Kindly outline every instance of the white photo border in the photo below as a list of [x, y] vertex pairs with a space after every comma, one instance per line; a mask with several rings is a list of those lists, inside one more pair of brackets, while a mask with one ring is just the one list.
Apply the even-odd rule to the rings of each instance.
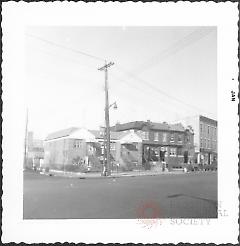
[[[20, 2], [6, 2], [2, 4], [3, 56], [2, 70], [3, 78], [3, 111], [2, 115], [3, 121], [3, 139], [2, 143], [3, 153], [3, 192], [2, 203], [3, 209], [2, 230], [2, 242], [49, 243], [61, 242], [108, 243], [177, 243], [181, 242], [196, 243], [238, 243], [238, 152], [239, 146], [238, 137], [238, 97], [235, 102], [231, 102], [231, 91], [238, 92], [238, 3], [227, 2], [223, 3], [207, 2], [195, 2], [161, 3], [155, 2], [145, 3], [139, 2], [135, 3], [131, 2], [86, 3], [82, 2], [34, 2], [30, 3]], [[210, 220], [209, 225], [188, 225], [174, 226], [169, 223], [164, 223], [151, 230], [142, 227], [134, 220], [23, 220], [23, 175], [22, 171], [23, 155], [23, 147], [26, 109], [24, 98], [24, 37], [25, 27], [31, 25], [52, 26], [57, 25], [72, 26], [70, 25], [92, 26], [217, 26], [218, 34], [218, 121], [219, 136], [218, 155], [219, 166], [218, 175], [218, 200], [221, 202], [229, 215]]]

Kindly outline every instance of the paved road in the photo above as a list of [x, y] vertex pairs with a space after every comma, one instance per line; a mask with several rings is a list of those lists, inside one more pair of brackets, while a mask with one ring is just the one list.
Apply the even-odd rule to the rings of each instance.
[[217, 192], [217, 172], [193, 173], [152, 176], [128, 177], [96, 179], [84, 179], [57, 177], [51, 177], [34, 173], [30, 173], [24, 172], [24, 219], [61, 219], [65, 218], [72, 219], [78, 219], [82, 218], [87, 219], [93, 218], [102, 219], [125, 219], [148, 218], [158, 217], [159, 218], [216, 218]]

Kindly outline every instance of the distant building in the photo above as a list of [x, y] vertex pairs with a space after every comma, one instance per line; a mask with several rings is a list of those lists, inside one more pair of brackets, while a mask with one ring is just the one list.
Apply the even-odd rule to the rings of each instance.
[[44, 156], [44, 153], [43, 140], [38, 139], [34, 139], [34, 137], [33, 132], [29, 131], [27, 135], [27, 140], [26, 145], [27, 143], [26, 150], [26, 160], [25, 167], [28, 168], [33, 168], [38, 167], [42, 164]]
[[194, 162], [199, 164], [206, 165], [210, 165], [214, 163], [217, 164], [217, 133], [218, 125], [216, 120], [200, 115], [192, 117], [190, 117], [185, 119], [184, 122], [185, 125], [191, 125], [194, 131], [194, 139], [195, 153], [195, 157]]

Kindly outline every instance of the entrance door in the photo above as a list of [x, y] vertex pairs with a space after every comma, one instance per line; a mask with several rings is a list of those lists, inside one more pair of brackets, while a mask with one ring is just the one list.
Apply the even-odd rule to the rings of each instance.
[[211, 155], [212, 154], [208, 153], [208, 165], [212, 164], [211, 163]]
[[163, 162], [165, 161], [165, 155], [166, 151], [164, 151], [160, 150], [160, 161]]
[[188, 151], [184, 151], [184, 163], [188, 163]]

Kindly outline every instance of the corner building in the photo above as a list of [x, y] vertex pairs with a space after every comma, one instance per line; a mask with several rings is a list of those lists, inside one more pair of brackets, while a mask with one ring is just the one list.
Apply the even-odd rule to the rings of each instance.
[[183, 164], [188, 164], [193, 162], [194, 154], [194, 135], [191, 128], [184, 128], [182, 124], [178, 123], [178, 124], [156, 123], [149, 121], [136, 121], [123, 124], [117, 124], [111, 128], [111, 131], [122, 132], [124, 133], [131, 132], [131, 139], [121, 138], [121, 160], [129, 165], [134, 162], [139, 166], [141, 166], [147, 170], [151, 169], [162, 170], [164, 164], [169, 170], [177, 168], [182, 168]]
[[211, 164], [217, 165], [218, 153], [217, 149], [218, 141], [217, 130], [218, 132], [218, 122], [215, 120], [202, 115], [198, 115], [196, 116], [187, 118], [184, 122], [185, 125], [191, 125], [194, 131], [194, 140], [195, 152], [194, 163], [205, 166], [208, 165], [213, 165]]

